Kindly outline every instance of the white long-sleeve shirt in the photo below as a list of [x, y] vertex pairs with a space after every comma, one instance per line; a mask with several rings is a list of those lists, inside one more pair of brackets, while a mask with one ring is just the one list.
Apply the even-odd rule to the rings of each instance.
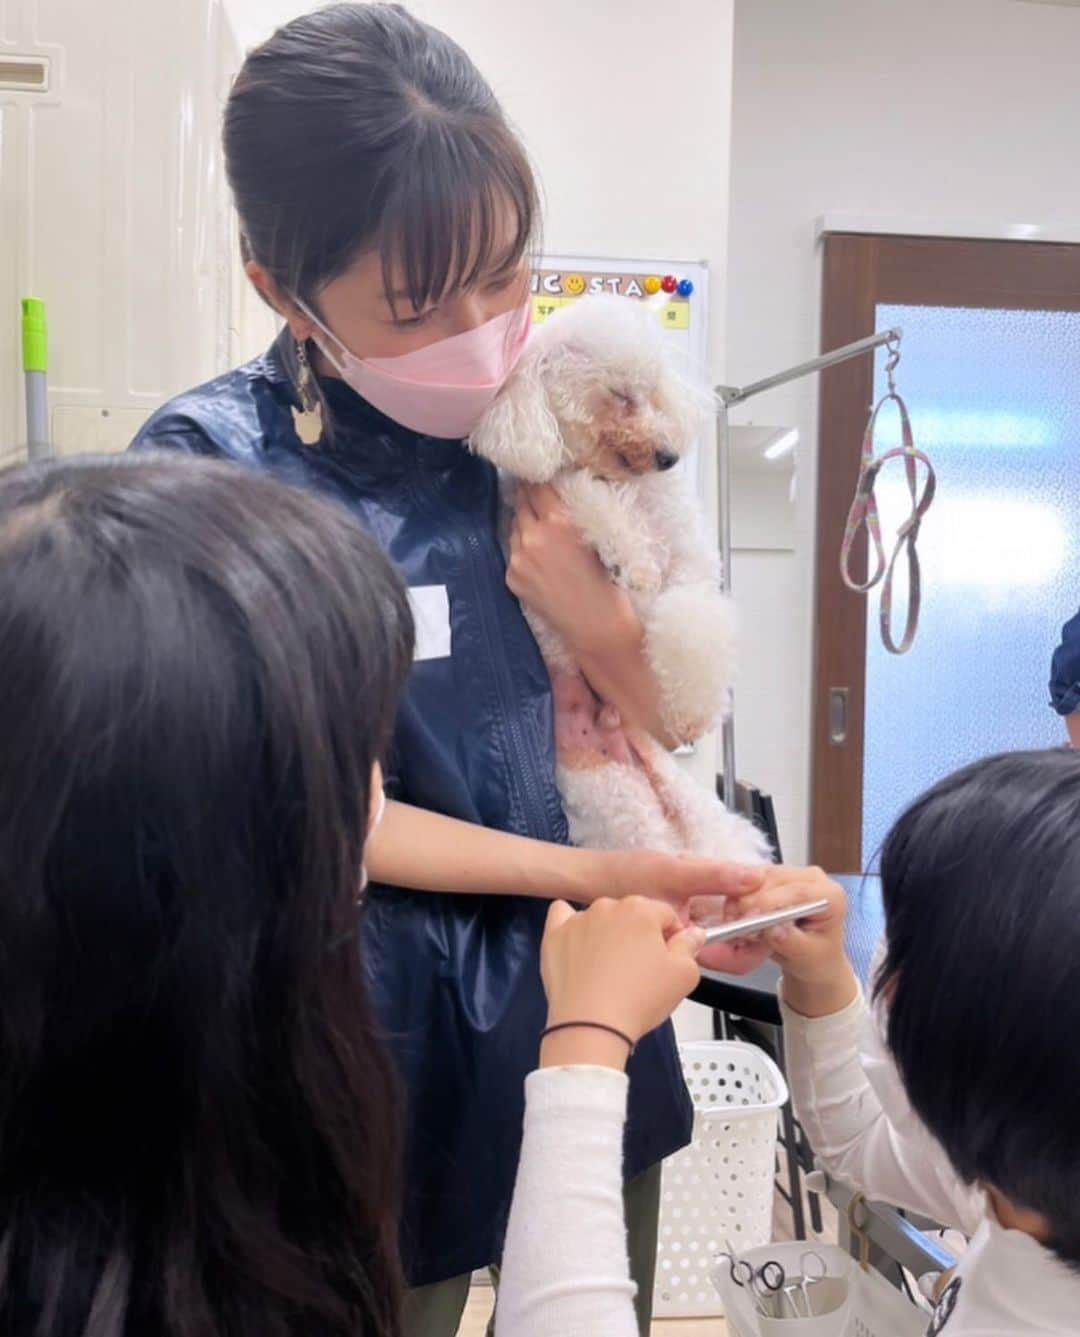
[[628, 1085], [626, 1075], [603, 1067], [577, 1066], [537, 1070], [527, 1078], [524, 1130], [517, 1180], [508, 1224], [496, 1311], [496, 1337], [638, 1337], [633, 1303], [636, 1288], [630, 1279], [623, 1205], [623, 1137]]
[[1080, 1277], [1027, 1234], [1000, 1227], [983, 1192], [961, 1181], [941, 1147], [913, 1112], [876, 1023], [860, 995], [845, 1011], [809, 1020], [782, 1004], [786, 1063], [795, 1111], [816, 1154], [835, 1176], [872, 1197], [925, 1215], [974, 1236], [941, 1300], [928, 1332], [956, 1337], [1074, 1337], [1080, 1332]]

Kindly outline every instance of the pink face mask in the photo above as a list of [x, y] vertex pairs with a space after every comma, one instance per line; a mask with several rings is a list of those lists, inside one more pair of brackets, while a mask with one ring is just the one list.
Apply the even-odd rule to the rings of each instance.
[[441, 340], [410, 353], [394, 357], [361, 359], [350, 353], [310, 310], [302, 308], [326, 338], [315, 337], [319, 348], [351, 388], [389, 418], [419, 433], [445, 439], [467, 438], [502, 387], [520, 357], [529, 333], [529, 301], [471, 330]]

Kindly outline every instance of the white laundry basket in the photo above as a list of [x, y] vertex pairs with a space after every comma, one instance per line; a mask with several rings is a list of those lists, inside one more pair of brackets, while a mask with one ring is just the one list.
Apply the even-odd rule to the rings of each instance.
[[713, 1316], [724, 1312], [709, 1275], [727, 1239], [739, 1250], [767, 1242], [771, 1237], [778, 1112], [787, 1099], [787, 1086], [777, 1066], [759, 1048], [739, 1042], [717, 1041], [680, 1045], [681, 1063], [696, 1110], [691, 1144], [664, 1163], [654, 1310], [657, 1317]]

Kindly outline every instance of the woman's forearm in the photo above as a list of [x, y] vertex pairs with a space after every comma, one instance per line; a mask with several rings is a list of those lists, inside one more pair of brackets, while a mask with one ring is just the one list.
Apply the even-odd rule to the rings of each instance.
[[617, 856], [529, 839], [437, 814], [408, 804], [390, 802], [380, 825], [369, 841], [365, 855], [369, 876], [375, 881], [407, 889], [466, 894], [514, 894], [587, 903], [600, 896], [616, 894], [615, 876]]
[[[645, 850], [591, 850], [525, 838], [444, 816], [407, 804], [392, 802], [366, 847], [365, 862], [371, 879], [392, 887], [449, 894], [514, 895], [586, 905], [602, 897], [620, 899], [632, 894], [664, 900], [684, 912], [695, 899], [745, 895], [759, 886], [760, 871], [711, 860]], [[711, 967], [740, 974], [754, 967], [753, 957], [729, 945], [726, 958], [721, 947], [712, 947]]]

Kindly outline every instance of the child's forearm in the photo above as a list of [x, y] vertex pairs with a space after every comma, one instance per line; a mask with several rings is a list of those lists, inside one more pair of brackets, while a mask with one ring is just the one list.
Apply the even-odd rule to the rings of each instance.
[[369, 841], [365, 858], [372, 880], [407, 889], [449, 893], [526, 895], [549, 899], [565, 899], [580, 904], [619, 893], [617, 865], [618, 856], [528, 839], [454, 819], [403, 803], [390, 802], [380, 825]]
[[858, 993], [858, 983], [848, 959], [844, 956], [837, 960], [834, 976], [824, 980], [809, 982], [784, 974], [782, 986], [783, 1000], [792, 1010], [807, 1018], [822, 1018], [844, 1011], [855, 999]]
[[[961, 1181], [944, 1151], [914, 1115], [904, 1093], [902, 1081], [875, 1026], [865, 1027], [865, 1005], [850, 973], [835, 996], [828, 996], [826, 984], [801, 985], [785, 976], [781, 992], [785, 1065], [794, 1111], [818, 1160], [837, 1178], [873, 1197], [972, 1233], [983, 1218], [982, 1191]], [[875, 1068], [890, 1071], [871, 1084], [868, 1073]], [[833, 1006], [851, 988], [847, 1006]], [[812, 1016], [816, 1008], [828, 1009]]]

